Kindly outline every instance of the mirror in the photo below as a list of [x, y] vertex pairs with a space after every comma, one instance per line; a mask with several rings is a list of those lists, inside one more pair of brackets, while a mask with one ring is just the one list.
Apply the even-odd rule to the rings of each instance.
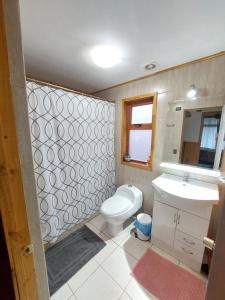
[[184, 111], [183, 128], [181, 142], [180, 159], [180, 163], [184, 164], [193, 165], [198, 167], [210, 169], [219, 170], [221, 165], [222, 156], [225, 146], [225, 128], [224, 109], [221, 107], [216, 107], [214, 108], [192, 109], [185, 109]]

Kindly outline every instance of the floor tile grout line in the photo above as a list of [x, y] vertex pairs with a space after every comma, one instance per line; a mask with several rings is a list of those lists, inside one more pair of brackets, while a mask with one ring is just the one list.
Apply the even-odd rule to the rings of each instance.
[[[71, 290], [73, 296], [74, 294], [74, 293], [69, 284], [69, 279], [67, 282], [67, 286], [68, 285], [70, 290]], [[71, 278], [72, 278], [72, 277], [71, 276]], [[71, 296], [70, 295], [70, 297], [71, 297]]]
[[67, 286], [72, 294], [65, 300], [67, 300], [71, 297], [73, 296], [73, 292], [69, 286], [68, 283], [68, 281], [64, 283], [58, 290], [54, 292], [55, 293], [51, 295], [50, 298], [51, 299], [53, 300], [55, 295], [64, 287]]
[[77, 298], [75, 294], [74, 293], [66, 300], [71, 300], [73, 296], [74, 298], [75, 296], [75, 300], [77, 300]]
[[[100, 231], [96, 226], [91, 223], [94, 228], [95, 228], [99, 231], [100, 235], [102, 233], [110, 238], [110, 241], [116, 244], [117, 246], [109, 256], [111, 256], [114, 251], [115, 251], [117, 247], [119, 247], [125, 251], [126, 253], [130, 255], [137, 260], [141, 259], [140, 258], [138, 259], [133, 255], [123, 248], [124, 242], [124, 241], [119, 242], [121, 243], [115, 243], [117, 242], [113, 241], [113, 237], [111, 237], [104, 232], [105, 231]], [[153, 244], [150, 241], [150, 247], [148, 248], [151, 248]], [[129, 239], [129, 234], [131, 238], [133, 236], [131, 235], [130, 234], [131, 233], [128, 233], [128, 237]], [[104, 262], [106, 260], [105, 258]], [[126, 230], [125, 228], [124, 230]], [[133, 238], [135, 238], [134, 236]]]
[[[129, 279], [127, 284], [126, 285], [124, 289], [112, 276], [101, 264], [100, 267], [111, 277], [109, 278], [113, 278], [111, 279], [117, 283], [117, 285], [119, 285], [122, 290], [125, 291], [125, 289], [130, 281], [131, 279], [132, 278]], [[138, 260], [136, 259], [135, 259], [136, 261]]]
[[101, 267], [99, 264], [98, 266], [95, 270], [95, 271], [91, 272], [91, 274], [89, 274], [89, 275], [84, 281], [75, 291], [76, 292], [73, 292], [74, 295], [77, 299], [76, 294], [76, 293], [87, 281], [95, 272], [97, 272], [97, 270]]
[[106, 274], [110, 276], [110, 277], [122, 290], [123, 292], [124, 290], [124, 289], [112, 276], [103, 266], [100, 266]]
[[101, 267], [101, 264], [103, 264], [115, 251], [118, 247], [118, 245], [116, 245], [116, 246], [108, 256], [104, 259], [102, 259], [104, 260], [99, 263], [98, 261], [98, 263]]
[[115, 284], [116, 282], [116, 285], [120, 288], [122, 292], [118, 299], [121, 297], [124, 291], [124, 289], [119, 285], [117, 281], [115, 281], [115, 279], [101, 266], [99, 267], [112, 279]]
[[123, 292], [119, 299], [117, 300], [121, 300], [123, 295], [126, 294], [126, 296], [127, 296], [129, 300], [134, 300], [125, 292], [127, 291], [123, 291]]
[[[149, 297], [155, 296], [154, 297], [156, 296], [152, 295], [151, 294], [143, 285], [142, 285], [137, 281], [135, 277], [132, 276], [132, 278], [131, 277], [127, 285], [126, 286], [125, 290], [124, 291], [128, 296], [131, 300], [133, 300], [133, 299], [130, 295], [129, 293], [128, 295], [127, 288], [128, 286], [132, 280], [132, 279], [135, 280], [138, 284], [138, 286], [139, 284], [146, 293]], [[151, 298], [148, 299], [151, 300]]]
[[[139, 258], [136, 257], [132, 254], [128, 252], [130, 251], [128, 251], [121, 246], [120, 247], [121, 249], [128, 254], [134, 258], [138, 261], [140, 260], [145, 253]], [[152, 247], [153, 244], [150, 243], [150, 247], [146, 248], [146, 251], [145, 252]]]
[[126, 291], [126, 290], [133, 277], [132, 275], [124, 289], [125, 293]]

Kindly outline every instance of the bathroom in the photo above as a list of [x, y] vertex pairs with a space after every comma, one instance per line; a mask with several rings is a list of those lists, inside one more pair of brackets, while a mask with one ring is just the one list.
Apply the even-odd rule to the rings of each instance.
[[170, 4], [163, 1], [106, 1], [47, 1], [22, 0], [18, 1], [1, 1], [1, 61], [2, 68], [1, 81], [1, 103], [1, 190], [5, 200], [1, 202], [1, 240], [9, 255], [2, 271], [12, 277], [9, 287], [15, 296], [5, 296], [7, 281], [0, 290], [5, 299], [99, 300], [196, 299], [225, 299], [223, 283], [225, 258], [223, 254], [224, 245], [225, 195], [225, 154], [225, 94], [224, 3], [220, 1], [174, 1]]

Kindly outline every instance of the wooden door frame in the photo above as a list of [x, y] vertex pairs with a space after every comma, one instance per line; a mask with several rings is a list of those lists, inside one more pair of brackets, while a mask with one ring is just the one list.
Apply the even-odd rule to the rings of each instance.
[[[220, 206], [219, 220], [218, 225], [216, 237], [216, 246], [213, 252], [212, 262], [211, 264], [208, 283], [206, 295], [206, 300], [225, 300], [225, 286], [224, 282], [225, 276], [225, 179], [224, 182], [220, 181], [219, 188], [220, 200], [218, 205]], [[224, 152], [221, 169], [221, 174], [225, 175], [225, 154]]]
[[31, 244], [31, 240], [29, 231], [24, 192], [21, 167], [20, 163], [15, 119], [11, 84], [10, 80], [11, 76], [10, 71], [5, 26], [4, 1], [0, 0], [0, 67], [0, 155], [0, 208], [10, 262], [12, 272], [12, 276], [16, 300], [34, 300], [38, 299], [38, 290], [33, 256], [32, 251], [29, 255], [26, 251], [26, 247]]

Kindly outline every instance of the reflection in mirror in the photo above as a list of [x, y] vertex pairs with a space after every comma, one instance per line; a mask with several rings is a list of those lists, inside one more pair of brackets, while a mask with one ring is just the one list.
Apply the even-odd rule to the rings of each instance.
[[183, 133], [182, 140], [181, 155], [180, 162], [184, 164], [194, 165], [200, 167], [217, 170], [220, 169], [222, 159], [222, 155], [224, 150], [225, 144], [225, 112], [224, 114], [225, 109], [220, 107], [215, 108], [206, 109], [190, 110], [184, 110]]

